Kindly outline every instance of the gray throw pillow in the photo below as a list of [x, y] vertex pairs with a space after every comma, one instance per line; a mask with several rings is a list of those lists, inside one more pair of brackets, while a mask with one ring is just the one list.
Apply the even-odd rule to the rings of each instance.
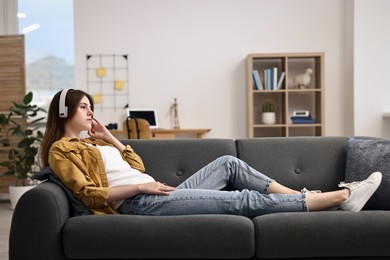
[[65, 185], [60, 179], [52, 170], [48, 165], [47, 167], [45, 167], [39, 172], [33, 175], [32, 178], [37, 180], [44, 181], [46, 180], [51, 182], [59, 186], [63, 189], [67, 196], [69, 200], [72, 207], [71, 208], [73, 217], [74, 216], [78, 216], [91, 215], [92, 213], [83, 203], [74, 196], [72, 191], [67, 187]]
[[367, 203], [363, 209], [370, 210], [390, 210], [390, 140], [386, 139], [349, 138], [347, 147], [346, 172], [345, 181], [347, 182], [360, 181], [365, 179], [373, 172], [378, 171], [382, 173], [382, 182], [377, 190]]

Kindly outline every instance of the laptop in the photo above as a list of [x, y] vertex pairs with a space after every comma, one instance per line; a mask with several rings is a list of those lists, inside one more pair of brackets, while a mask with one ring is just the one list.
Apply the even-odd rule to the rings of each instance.
[[156, 110], [155, 109], [139, 108], [128, 108], [127, 111], [127, 116], [130, 116], [135, 118], [139, 118], [146, 119], [149, 123], [151, 128], [156, 129], [154, 128], [159, 128], [158, 121], [156, 114]]

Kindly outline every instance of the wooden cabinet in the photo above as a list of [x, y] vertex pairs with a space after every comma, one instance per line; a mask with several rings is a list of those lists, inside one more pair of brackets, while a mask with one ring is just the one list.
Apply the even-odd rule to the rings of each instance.
[[[25, 82], [25, 64], [24, 41], [24, 35], [4, 35], [0, 37], [0, 86], [1, 90], [0, 107], [0, 111], [3, 113], [8, 113], [9, 109], [14, 101], [19, 103], [22, 102], [26, 93]], [[0, 198], [3, 197], [3, 194], [8, 193], [8, 186], [16, 183], [15, 176], [2, 176], [0, 183]], [[0, 161], [5, 161], [8, 157], [8, 152], [9, 148], [5, 147], [0, 143]], [[4, 174], [7, 169], [3, 167], [0, 167], [0, 175]], [[17, 141], [17, 138], [15, 138], [14, 145]]]
[[[320, 136], [324, 135], [324, 53], [276, 53], [272, 54], [249, 54], [247, 57], [247, 125], [248, 137], [271, 137], [306, 136]], [[274, 104], [276, 120], [274, 124], [265, 124], [262, 118], [263, 107], [264, 103], [270, 101]], [[310, 117], [314, 120], [310, 120], [299, 123], [293, 123], [292, 118], [294, 111], [309, 111]], [[305, 74], [307, 69], [311, 69], [310, 80], [308, 84], [299, 86], [295, 84], [296, 76]], [[253, 74], [254, 70], [258, 72], [263, 89], [258, 89], [254, 81]], [[271, 73], [267, 73], [271, 84], [267, 87], [265, 80], [266, 69], [271, 69]], [[283, 71], [286, 74], [278, 89], [277, 84]], [[274, 82], [272, 72], [275, 76], [275, 84], [271, 83]]]

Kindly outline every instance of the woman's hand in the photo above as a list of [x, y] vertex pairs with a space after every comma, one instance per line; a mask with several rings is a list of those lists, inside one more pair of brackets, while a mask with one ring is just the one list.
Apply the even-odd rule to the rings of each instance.
[[94, 117], [92, 120], [92, 126], [90, 130], [88, 131], [88, 135], [89, 135], [94, 138], [99, 139], [106, 141], [108, 141], [107, 139], [111, 137], [112, 135], [110, 131], [102, 124], [97, 120]]
[[113, 186], [110, 190], [108, 201], [109, 203], [117, 201], [117, 200], [129, 198], [141, 193], [146, 194], [165, 195], [169, 195], [172, 191], [176, 190], [176, 188], [163, 184], [159, 182], [147, 182], [149, 183], [137, 184], [132, 184], [124, 186], [114, 187]]
[[164, 195], [169, 195], [172, 191], [176, 190], [176, 188], [163, 184], [159, 182], [148, 182], [150, 183], [146, 183], [140, 184], [138, 185], [140, 194], [141, 193], [147, 194]]
[[125, 147], [109, 130], [101, 123], [96, 119], [94, 117], [92, 121], [92, 126], [90, 130], [88, 131], [88, 135], [89, 135], [94, 138], [103, 140], [104, 141], [110, 143], [114, 146], [121, 152], [125, 149]]

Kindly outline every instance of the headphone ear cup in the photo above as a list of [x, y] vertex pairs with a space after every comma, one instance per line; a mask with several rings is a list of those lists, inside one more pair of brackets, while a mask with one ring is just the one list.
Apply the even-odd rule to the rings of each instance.
[[65, 104], [67, 92], [70, 90], [69, 88], [67, 89], [62, 90], [60, 97], [59, 104], [59, 117], [64, 118], [66, 118], [68, 115], [68, 108]]

